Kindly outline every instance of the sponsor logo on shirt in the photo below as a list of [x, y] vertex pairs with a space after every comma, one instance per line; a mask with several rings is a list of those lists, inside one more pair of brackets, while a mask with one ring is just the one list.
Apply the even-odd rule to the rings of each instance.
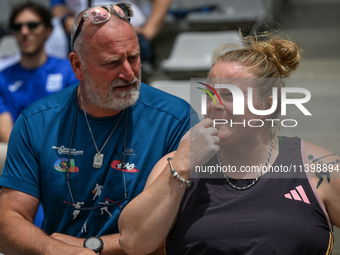
[[123, 164], [124, 163], [119, 160], [115, 160], [111, 163], [111, 167], [117, 170], [131, 173], [135, 173], [139, 171], [134, 163], [130, 163], [128, 162], [123, 165]]
[[14, 83], [9, 85], [8, 88], [9, 91], [13, 93], [17, 91], [23, 84], [23, 82], [24, 81], [20, 80], [15, 82]]
[[128, 155], [135, 156], [134, 149], [130, 148], [126, 148], [124, 152], [123, 153], [123, 154]]
[[[66, 172], [68, 161], [68, 159], [66, 158], [61, 158], [57, 160], [56, 160], [54, 164], [54, 168], [58, 171], [62, 172]], [[75, 163], [74, 159], [70, 159], [70, 168], [69, 172], [79, 172], [79, 168], [75, 166]]]
[[285, 198], [286, 198], [297, 201], [301, 201], [305, 203], [310, 204], [310, 202], [301, 184], [294, 189], [289, 191], [291, 192], [284, 194]]
[[63, 146], [58, 147], [56, 146], [52, 146], [52, 149], [56, 149], [58, 150], [58, 154], [64, 154], [69, 155], [67, 154], [74, 155], [83, 155], [83, 151], [76, 151], [76, 149], [73, 149], [67, 148], [62, 145]]
[[56, 73], [58, 74], [50, 74], [47, 76], [46, 91], [51, 92], [55, 92], [61, 90], [62, 88], [63, 77], [61, 73]]

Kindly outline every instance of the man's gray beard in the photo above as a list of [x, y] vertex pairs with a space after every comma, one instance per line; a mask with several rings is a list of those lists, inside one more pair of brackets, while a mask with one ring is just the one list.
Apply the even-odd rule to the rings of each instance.
[[[84, 74], [85, 82], [85, 89], [90, 100], [98, 106], [104, 108], [115, 110], [122, 110], [131, 106], [135, 104], [139, 97], [140, 92], [141, 80], [141, 70], [139, 73], [139, 80], [136, 76], [132, 82], [128, 82], [124, 80], [116, 80], [111, 83], [109, 93], [107, 97], [103, 97], [99, 95], [95, 92], [98, 83], [90, 77]], [[133, 84], [133, 88], [129, 90], [121, 91], [117, 96], [117, 91], [114, 91], [114, 87], [126, 85], [128, 84]]]

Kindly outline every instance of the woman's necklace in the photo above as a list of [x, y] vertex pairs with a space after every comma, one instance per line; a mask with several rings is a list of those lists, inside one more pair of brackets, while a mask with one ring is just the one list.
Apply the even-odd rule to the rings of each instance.
[[[242, 187], [235, 186], [235, 185], [231, 183], [228, 176], [223, 172], [224, 177], [229, 185], [236, 190], [245, 190], [253, 186], [259, 179], [262, 175], [263, 173], [262, 168], [259, 175], [253, 180], [253, 182], [246, 186]], [[271, 140], [271, 144], [269, 153], [268, 157], [264, 166], [267, 166], [271, 157], [273, 146], [273, 137]], [[218, 163], [221, 168], [222, 165], [220, 157], [220, 153], [218, 151], [217, 155]]]
[[114, 127], [103, 145], [100, 150], [98, 148], [93, 135], [90, 125], [88, 120], [87, 115], [85, 108], [85, 107], [81, 93], [79, 93], [80, 98], [84, 109], [84, 113], [87, 124], [93, 141], [97, 152], [94, 156], [93, 163], [93, 167], [97, 169], [99, 169], [102, 167], [103, 163], [104, 154], [101, 153], [101, 152], [104, 148], [114, 132], [120, 121], [123, 115], [124, 115], [125, 109], [124, 110], [121, 115], [119, 119]]

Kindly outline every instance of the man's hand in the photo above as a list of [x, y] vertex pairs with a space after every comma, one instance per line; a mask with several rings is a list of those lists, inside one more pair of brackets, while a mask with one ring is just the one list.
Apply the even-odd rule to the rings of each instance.
[[93, 251], [89, 249], [85, 248], [81, 248], [80, 250], [75, 253], [72, 253], [72, 255], [95, 255], [97, 254]]
[[90, 249], [86, 248], [83, 248], [83, 243], [85, 239], [86, 238], [79, 238], [63, 234], [59, 233], [54, 233], [50, 236], [53, 238], [63, 242], [70, 245], [75, 246], [82, 249], [80, 249], [73, 255], [92, 255], [96, 254], [95, 252]]
[[59, 233], [53, 233], [51, 236], [51, 237], [68, 244], [71, 245], [78, 247], [83, 247], [83, 244], [85, 240], [84, 238], [79, 238], [63, 234]]

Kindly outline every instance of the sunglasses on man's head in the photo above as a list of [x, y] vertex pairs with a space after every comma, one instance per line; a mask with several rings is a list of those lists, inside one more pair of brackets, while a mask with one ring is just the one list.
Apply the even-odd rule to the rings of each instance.
[[113, 12], [117, 17], [125, 19], [130, 22], [130, 18], [134, 16], [131, 4], [127, 3], [117, 3], [119, 4], [115, 4], [95, 6], [87, 10], [84, 14], [78, 25], [71, 44], [72, 49], [74, 49], [74, 43], [76, 39], [79, 35], [81, 31], [81, 29], [87, 17], [89, 17], [92, 23], [95, 24], [100, 24], [105, 22], [109, 20], [111, 16], [111, 9]]
[[42, 24], [42, 21], [38, 22], [34, 22], [20, 23], [16, 23], [12, 24], [11, 29], [17, 32], [22, 30], [22, 26], [26, 25], [29, 29], [31, 31], [35, 29], [41, 24]]

